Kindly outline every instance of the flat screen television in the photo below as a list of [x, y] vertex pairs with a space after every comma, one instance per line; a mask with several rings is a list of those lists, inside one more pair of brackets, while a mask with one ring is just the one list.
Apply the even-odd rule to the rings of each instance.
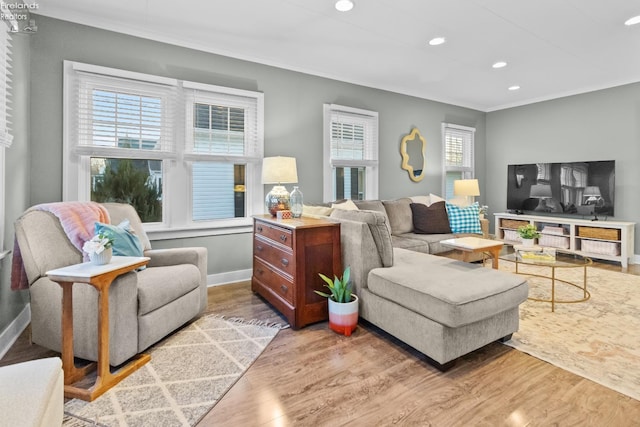
[[528, 212], [533, 213], [551, 213], [587, 216], [614, 216], [615, 184], [615, 160], [601, 161], [568, 162], [554, 163], [540, 163], [508, 165], [507, 196], [507, 209], [513, 212], [520, 213]]

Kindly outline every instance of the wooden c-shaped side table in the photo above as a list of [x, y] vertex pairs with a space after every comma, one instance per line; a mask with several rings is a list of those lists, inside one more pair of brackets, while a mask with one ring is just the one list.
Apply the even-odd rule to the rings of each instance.
[[[77, 398], [88, 401], [92, 401], [107, 391], [150, 360], [150, 356], [146, 354], [138, 354], [116, 372], [110, 372], [109, 359], [109, 289], [113, 280], [120, 275], [131, 271], [147, 264], [151, 258], [145, 257], [130, 257], [114, 256], [109, 264], [97, 265], [87, 262], [45, 272], [49, 279], [58, 283], [62, 288], [62, 357], [64, 376], [64, 396], [70, 398]], [[96, 363], [91, 363], [81, 368], [76, 367], [74, 360], [73, 335], [73, 297], [72, 288], [75, 283], [85, 283], [94, 287], [98, 292], [98, 338], [97, 375], [94, 385], [87, 389], [72, 385], [85, 377], [96, 368]]]

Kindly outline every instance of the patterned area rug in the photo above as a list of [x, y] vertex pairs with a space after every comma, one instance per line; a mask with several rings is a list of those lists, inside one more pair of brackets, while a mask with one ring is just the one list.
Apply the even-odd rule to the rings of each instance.
[[152, 360], [92, 403], [74, 399], [65, 404], [65, 427], [94, 425], [127, 427], [142, 426], [193, 426], [203, 417], [252, 364], [281, 329], [281, 325], [266, 325], [259, 322], [248, 322], [211, 316], [203, 317], [156, 345], [149, 352]]
[[[640, 315], [640, 277], [588, 267], [587, 280], [591, 298], [585, 302], [570, 304], [556, 304], [555, 312], [551, 312], [551, 303], [527, 301], [520, 306], [520, 328], [506, 344], [542, 360], [636, 399], [640, 400]], [[551, 280], [534, 277], [529, 277], [530, 297], [550, 298]], [[556, 281], [556, 298], [578, 299], [583, 296], [582, 291]], [[556, 276], [582, 285], [583, 269], [556, 269]], [[518, 271], [549, 275], [550, 268], [530, 266], [520, 267]], [[513, 271], [515, 264], [501, 260], [499, 269]]]

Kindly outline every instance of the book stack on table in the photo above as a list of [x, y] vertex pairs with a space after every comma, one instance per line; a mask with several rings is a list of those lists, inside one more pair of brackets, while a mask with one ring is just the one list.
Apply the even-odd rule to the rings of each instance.
[[556, 249], [536, 246], [529, 248], [524, 248], [520, 247], [516, 249], [516, 255], [520, 260], [527, 261], [550, 262], [555, 262], [556, 258]]

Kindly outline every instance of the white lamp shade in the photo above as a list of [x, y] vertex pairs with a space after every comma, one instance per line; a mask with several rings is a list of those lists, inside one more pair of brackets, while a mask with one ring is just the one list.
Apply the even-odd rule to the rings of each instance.
[[530, 198], [542, 198], [540, 199], [552, 198], [552, 193], [551, 186], [547, 184], [535, 184], [531, 186], [530, 193]]
[[454, 180], [454, 195], [459, 196], [479, 196], [480, 194], [478, 180], [476, 179], [465, 179], [461, 180]]
[[262, 174], [262, 178], [263, 184], [273, 184], [294, 183], [298, 183], [296, 160], [294, 157], [287, 157], [278, 156], [274, 157], [267, 157], [263, 159]]

